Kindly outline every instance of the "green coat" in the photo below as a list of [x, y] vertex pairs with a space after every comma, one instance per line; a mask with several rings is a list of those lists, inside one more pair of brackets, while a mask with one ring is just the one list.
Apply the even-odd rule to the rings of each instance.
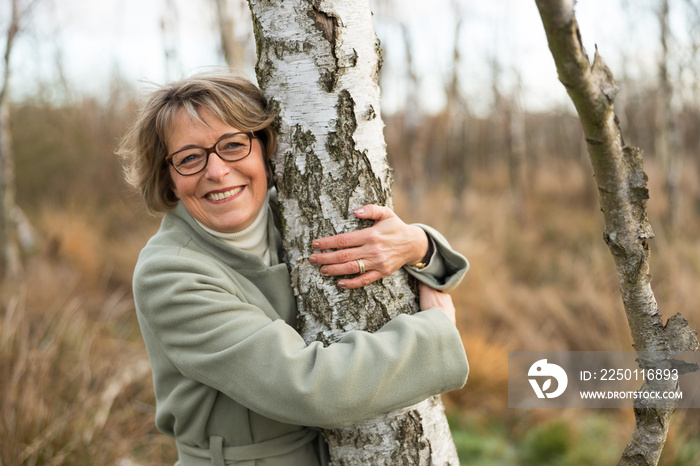
[[[325, 462], [317, 428], [346, 425], [416, 403], [431, 395], [461, 388], [467, 380], [468, 364], [458, 331], [438, 308], [395, 318], [374, 334], [353, 331], [326, 348], [319, 341], [307, 345], [295, 330], [296, 306], [287, 268], [273, 251], [269, 268], [256, 256], [237, 249], [203, 231], [181, 204], [164, 216], [161, 227], [140, 253], [133, 280], [137, 314], [152, 368], [156, 402], [156, 424], [160, 431], [177, 439], [180, 466], [239, 464], [263, 466], [284, 465], [314, 465]], [[438, 288], [449, 289], [457, 285], [467, 269], [466, 259], [452, 250], [438, 233], [428, 229], [447, 268], [446, 281], [424, 275], [420, 279]], [[280, 245], [279, 234], [270, 217], [268, 232], [271, 245]]]

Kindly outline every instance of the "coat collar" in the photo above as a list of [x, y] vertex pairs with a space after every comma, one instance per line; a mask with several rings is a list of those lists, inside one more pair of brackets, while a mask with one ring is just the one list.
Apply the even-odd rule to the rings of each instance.
[[[223, 260], [228, 256], [239, 267], [243, 261], [246, 265], [265, 267], [261, 259], [254, 254], [241, 250], [210, 234], [203, 229], [187, 210], [181, 200], [174, 209], [167, 213], [163, 220], [163, 225], [169, 221], [185, 231], [189, 237], [201, 247]], [[276, 203], [276, 193], [273, 187], [269, 194], [269, 203], [265, 208], [269, 209], [267, 227], [268, 240], [270, 245], [270, 267], [280, 264], [281, 236], [275, 225], [277, 216], [275, 209]]]

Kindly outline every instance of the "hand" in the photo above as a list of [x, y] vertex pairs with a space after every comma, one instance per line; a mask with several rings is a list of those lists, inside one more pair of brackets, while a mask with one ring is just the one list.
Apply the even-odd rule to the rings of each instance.
[[456, 326], [456, 312], [450, 295], [436, 290], [421, 282], [419, 285], [419, 302], [421, 310], [426, 310], [437, 307], [443, 311]]
[[[312, 247], [317, 250], [336, 250], [331, 252], [312, 254], [309, 259], [312, 264], [322, 265], [321, 271], [324, 275], [333, 276], [361, 274], [355, 278], [339, 280], [338, 286], [349, 289], [362, 287], [394, 272], [403, 266], [418, 263], [428, 252], [428, 238], [424, 230], [419, 227], [405, 224], [390, 208], [373, 205], [367, 205], [354, 211], [356, 217], [376, 221], [372, 227], [315, 240]], [[361, 273], [359, 258], [366, 271]]]

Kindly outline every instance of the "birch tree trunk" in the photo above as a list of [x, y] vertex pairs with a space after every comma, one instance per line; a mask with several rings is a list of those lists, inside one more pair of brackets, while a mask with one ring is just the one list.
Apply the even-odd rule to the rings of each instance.
[[0, 86], [0, 206], [0, 276], [9, 277], [15, 276], [20, 272], [21, 266], [19, 248], [16, 233], [16, 217], [14, 157], [12, 151], [10, 124], [9, 81], [11, 73], [10, 60], [13, 45], [18, 32], [21, 15], [20, 11], [19, 0], [12, 0], [12, 18], [6, 36], [3, 79]]
[[[387, 163], [379, 101], [379, 45], [373, 27], [368, 0], [287, 0], [280, 2], [250, 0], [258, 52], [257, 76], [259, 84], [279, 113], [277, 128], [280, 138], [275, 164], [275, 176], [281, 208], [283, 240], [299, 310], [299, 330], [307, 341], [319, 340], [327, 344], [338, 340], [344, 333], [356, 329], [375, 331], [395, 315], [418, 311], [415, 295], [406, 273], [399, 272], [360, 290], [344, 291], [337, 287], [336, 279], [323, 277], [308, 261], [313, 239], [365, 227], [352, 214], [353, 209], [368, 203], [391, 206], [391, 170]], [[326, 431], [325, 436], [330, 448], [332, 463], [337, 465], [430, 464], [459, 464], [440, 398], [435, 396], [417, 405], [350, 427]]]
[[[624, 306], [634, 345], [643, 367], [664, 368], [677, 367], [681, 374], [698, 368], [674, 366], [667, 356], [696, 350], [698, 346], [697, 336], [684, 318], [677, 314], [663, 322], [650, 284], [649, 241], [654, 236], [645, 211], [648, 196], [642, 150], [624, 144], [613, 105], [616, 88], [612, 74], [596, 51], [594, 62], [590, 64], [581, 41], [581, 36], [574, 13], [574, 0], [536, 0], [559, 76], [575, 106], [581, 122], [599, 193], [600, 204], [605, 220], [604, 238], [615, 261]], [[676, 406], [675, 400], [661, 407], [650, 405], [648, 400], [635, 401], [634, 407], [636, 422], [632, 435], [619, 463], [623, 465], [657, 465], [666, 440], [671, 416]], [[678, 381], [646, 380], [640, 391], [673, 391], [678, 389]]]

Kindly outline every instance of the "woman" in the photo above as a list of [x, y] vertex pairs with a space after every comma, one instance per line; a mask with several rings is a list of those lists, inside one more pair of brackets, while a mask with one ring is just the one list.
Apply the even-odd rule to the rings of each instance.
[[[134, 273], [134, 294], [138, 318], [153, 370], [157, 428], [176, 439], [180, 465], [238, 464], [273, 465], [325, 465], [324, 445], [317, 428], [345, 425], [410, 405], [437, 393], [463, 387], [469, 367], [454, 323], [454, 310], [449, 296], [423, 285], [420, 298], [422, 312], [395, 318], [374, 334], [351, 332], [337, 343], [324, 347], [319, 341], [307, 345], [295, 330], [296, 307], [286, 266], [279, 262], [280, 235], [274, 224], [275, 195], [271, 185], [270, 157], [275, 149], [274, 116], [260, 90], [247, 80], [225, 74], [201, 74], [154, 91], [119, 149], [129, 182], [141, 192], [149, 211], [165, 213], [161, 226], [142, 251]], [[468, 266], [464, 258], [449, 248], [443, 237], [429, 228], [405, 224], [386, 208], [364, 205], [355, 215], [376, 220], [374, 227], [313, 242], [318, 251], [345, 246], [345, 250], [312, 254], [310, 261], [328, 275], [357, 274], [338, 283], [342, 288], [356, 288], [412, 263], [409, 272], [436, 288], [451, 289], [460, 281]]]

